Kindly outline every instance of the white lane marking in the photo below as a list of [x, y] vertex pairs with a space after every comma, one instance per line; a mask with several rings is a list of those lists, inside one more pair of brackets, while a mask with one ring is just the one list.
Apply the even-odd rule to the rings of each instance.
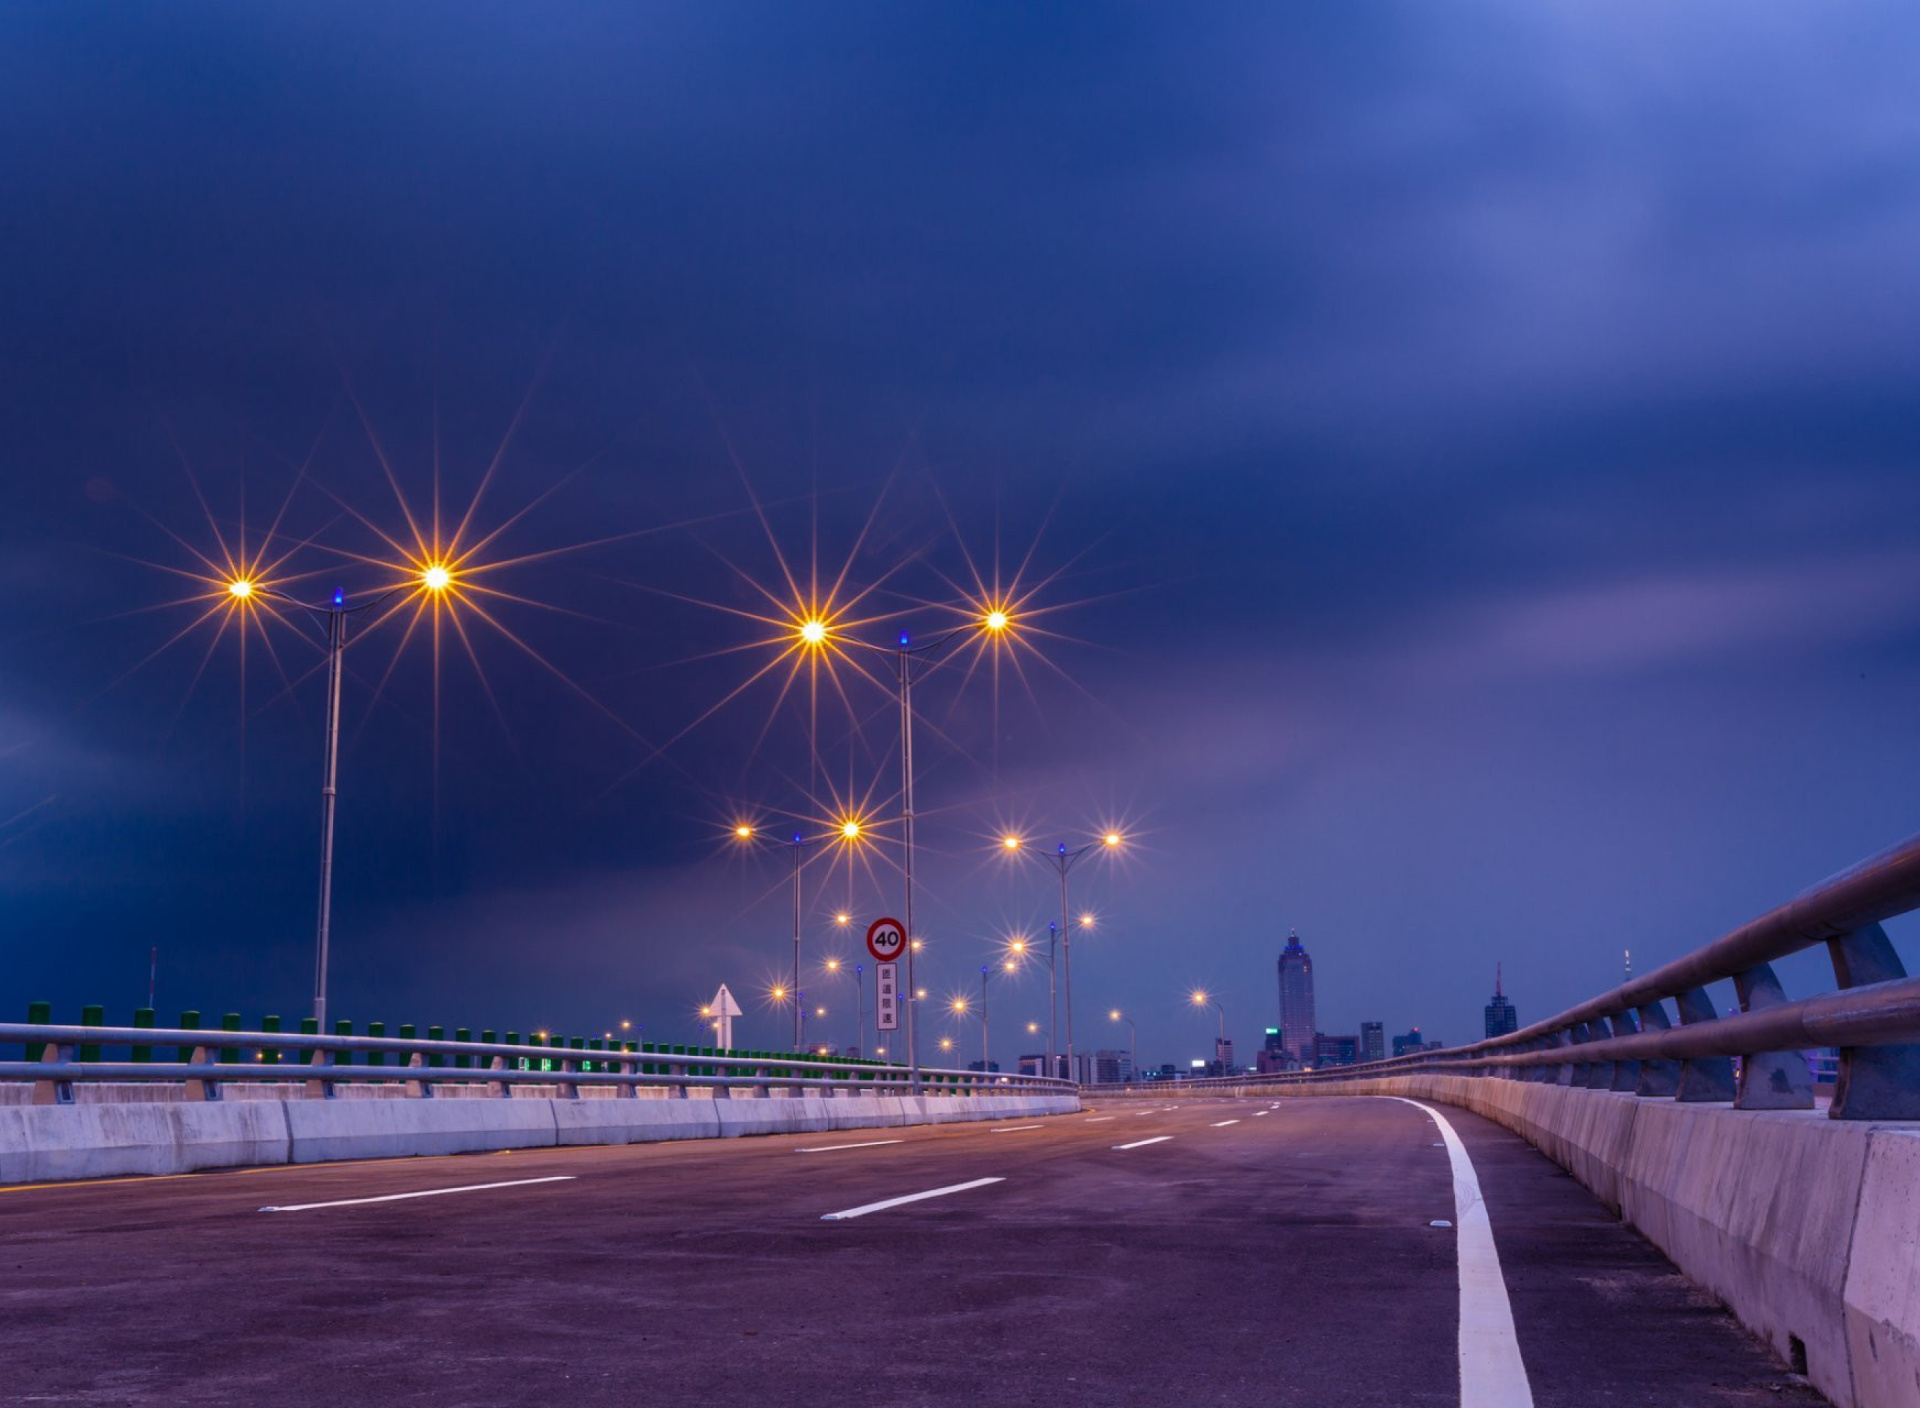
[[1239, 1123], [1239, 1119], [1236, 1118], [1218, 1122], [1214, 1122], [1210, 1127], [1219, 1128], [1225, 1127]]
[[1134, 1112], [1138, 1117], [1160, 1112], [1153, 1109], [1139, 1111]]
[[803, 1153], [829, 1152], [844, 1149], [855, 1149], [897, 1144], [905, 1141], [901, 1139], [886, 1139], [886, 1140], [846, 1143], [829, 1146], [816, 1146], [799, 1148], [794, 1152]]
[[1267, 1115], [1271, 1111], [1263, 1109], [1253, 1112], [1255, 1117]]
[[335, 1207], [371, 1204], [475, 1191], [525, 1186], [572, 1180], [577, 1176], [561, 1175], [483, 1184], [433, 1189], [297, 1205], [270, 1206], [259, 1208], [259, 1212], [290, 1212]]
[[823, 1215], [821, 1220], [847, 1220], [910, 1203], [974, 1189], [1004, 1181], [1004, 1177], [987, 1177], [963, 1183], [893, 1198]]
[[1129, 1150], [1163, 1142], [1169, 1142], [1174, 1136], [1156, 1136], [1141, 1140], [1112, 1147], [1117, 1150]]
[[1017, 1126], [993, 1127], [988, 1132], [1013, 1132], [1041, 1128], [1040, 1123]]
[[1083, 1122], [1103, 1122], [1110, 1121], [1117, 1118], [1117, 1116], [1100, 1116], [1090, 1117]]
[[1422, 1102], [1391, 1096], [1426, 1112], [1437, 1124], [1448, 1151], [1454, 1187], [1460, 1305], [1458, 1353], [1462, 1408], [1534, 1408], [1530, 1384], [1518, 1345], [1508, 1293], [1477, 1176], [1464, 1145], [1448, 1120], [1437, 1110]]

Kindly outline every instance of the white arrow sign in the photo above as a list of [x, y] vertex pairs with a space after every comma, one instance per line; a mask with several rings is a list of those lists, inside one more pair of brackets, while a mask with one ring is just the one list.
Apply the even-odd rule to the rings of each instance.
[[743, 1015], [742, 1010], [726, 985], [722, 983], [710, 1004], [705, 1008], [705, 1014], [711, 1021], [716, 1029], [716, 1046], [720, 1049], [732, 1049], [731, 1024], [733, 1019]]

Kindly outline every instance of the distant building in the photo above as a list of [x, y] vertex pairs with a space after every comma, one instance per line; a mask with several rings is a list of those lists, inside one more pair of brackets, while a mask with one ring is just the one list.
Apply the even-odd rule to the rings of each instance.
[[1216, 1037], [1214, 1057], [1207, 1073], [1213, 1075], [1233, 1075], [1233, 1044], [1231, 1038]]
[[1511, 1000], [1504, 994], [1502, 981], [1501, 966], [1496, 964], [1496, 983], [1493, 997], [1484, 1010], [1485, 1035], [1488, 1039], [1515, 1032], [1518, 1026], [1517, 1011]]
[[967, 1070], [984, 1073], [998, 1073], [1000, 1069], [999, 1062], [983, 1062], [978, 1060], [968, 1062]]
[[1290, 932], [1288, 941], [1278, 960], [1281, 1038], [1286, 1054], [1298, 1065], [1312, 1064], [1315, 1055], [1316, 1025], [1312, 960], [1295, 933]]
[[1020, 1055], [1017, 1065], [1018, 1073], [1024, 1076], [1040, 1076], [1046, 1074], [1047, 1059], [1044, 1053]]
[[1385, 1059], [1385, 1043], [1383, 1023], [1376, 1021], [1361, 1022], [1359, 1038], [1359, 1058], [1361, 1062], [1372, 1062]]
[[1284, 1048], [1280, 1028], [1269, 1027], [1265, 1029], [1263, 1047], [1256, 1054], [1256, 1070], [1262, 1074], [1282, 1072], [1290, 1068], [1290, 1063]]
[[1153, 1078], [1163, 1080], [1172, 1080], [1178, 1078], [1180, 1073], [1178, 1067], [1173, 1062], [1164, 1062], [1153, 1074]]
[[1415, 1026], [1407, 1034], [1395, 1036], [1392, 1040], [1393, 1055], [1397, 1057], [1426, 1050], [1426, 1042], [1419, 1028]]
[[1096, 1084], [1120, 1084], [1131, 1082], [1134, 1078], [1131, 1058], [1128, 1052], [1115, 1050], [1100, 1050], [1093, 1054], [1093, 1065]]
[[1359, 1038], [1349, 1035], [1333, 1035], [1322, 1033], [1316, 1035], [1316, 1055], [1313, 1063], [1317, 1069], [1338, 1066], [1350, 1066], [1356, 1064], [1358, 1058]]

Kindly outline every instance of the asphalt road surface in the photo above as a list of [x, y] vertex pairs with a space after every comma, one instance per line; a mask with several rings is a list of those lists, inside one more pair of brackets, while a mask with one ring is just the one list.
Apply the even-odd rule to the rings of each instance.
[[[0, 1404], [573, 1406], [627, 1404], [1339, 1405], [1343, 1408], [1822, 1404], [1735, 1321], [1549, 1161], [1511, 1134], [1464, 1111], [1436, 1106], [1461, 1143], [1458, 1158], [1425, 1108], [1393, 1099], [1114, 1101], [1077, 1115], [972, 1125], [278, 1168], [0, 1190]], [[1460, 1215], [1454, 1179], [1464, 1162], [1484, 1195], [1485, 1223]]]

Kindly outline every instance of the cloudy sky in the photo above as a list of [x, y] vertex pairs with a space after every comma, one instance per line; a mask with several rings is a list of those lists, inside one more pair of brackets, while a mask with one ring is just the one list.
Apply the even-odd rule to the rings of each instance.
[[[789, 676], [765, 623], [800, 588], [839, 581], [848, 641], [937, 634], [969, 591], [1016, 590], [1023, 642], [1001, 657], [956, 653], [919, 690], [922, 977], [937, 998], [970, 988], [1007, 933], [1045, 931], [1054, 881], [993, 851], [1008, 826], [1047, 846], [1122, 825], [1129, 843], [1076, 869], [1074, 902], [1099, 916], [1073, 952], [1078, 1045], [1111, 1041], [1110, 1006], [1136, 1015], [1143, 1061], [1204, 1055], [1214, 1029], [1183, 998], [1208, 987], [1244, 1045], [1277, 1016], [1274, 958], [1293, 927], [1317, 958], [1322, 1026], [1476, 1037], [1496, 962], [1528, 1020], [1686, 950], [1915, 829], [1920, 700], [1920, 114], [1909, 7], [1513, 4], [1228, 6], [12, 6], [0, 24], [0, 570], [13, 605], [0, 629], [0, 1012], [143, 1004], [157, 946], [159, 1008], [300, 1015], [310, 995], [324, 688], [310, 619], [203, 620], [198, 555], [288, 551], [289, 592], [369, 601], [438, 501], [485, 573], [457, 629], [357, 616], [345, 683], [333, 998], [338, 1017], [595, 1033], [623, 1018], [677, 1041], [721, 980], [749, 1000], [743, 1042], [774, 1045], [784, 1026], [757, 998], [789, 959], [786, 857], [727, 845], [737, 816], [811, 833], [852, 798], [877, 837], [856, 866], [816, 845], [803, 878], [809, 990], [832, 1041], [852, 1040], [852, 992], [813, 971], [814, 956], [851, 951], [831, 919], [899, 908], [897, 734], [886, 658], [851, 648], [832, 676]], [[998, 1057], [1046, 1014], [1044, 972], [990, 990]], [[977, 1055], [978, 1027], [931, 1018], [925, 1033]]]

